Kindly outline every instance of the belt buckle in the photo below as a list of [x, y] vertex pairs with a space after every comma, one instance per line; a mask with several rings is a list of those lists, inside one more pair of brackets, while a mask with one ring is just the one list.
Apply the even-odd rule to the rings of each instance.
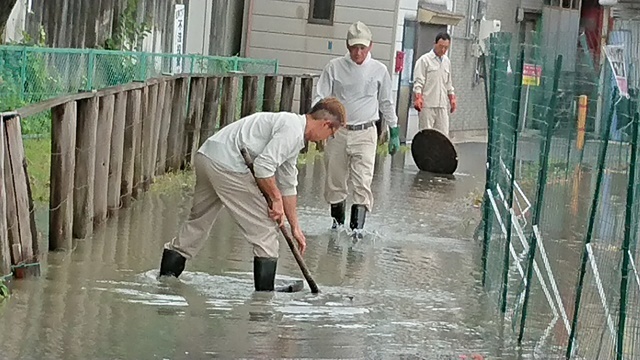
[[349, 130], [356, 131], [367, 129], [370, 126], [371, 122], [369, 122], [367, 123], [355, 125], [351, 125], [347, 127]]

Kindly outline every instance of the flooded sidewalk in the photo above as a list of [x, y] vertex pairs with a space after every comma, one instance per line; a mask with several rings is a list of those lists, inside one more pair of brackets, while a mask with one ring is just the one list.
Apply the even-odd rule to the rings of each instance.
[[[345, 231], [332, 231], [329, 208], [322, 196], [324, 172], [321, 156], [301, 166], [299, 191], [299, 217], [307, 238], [306, 262], [322, 293], [313, 296], [306, 287], [301, 293], [254, 293], [253, 288], [251, 246], [243, 239], [226, 211], [218, 218], [208, 242], [178, 280], [156, 281], [163, 244], [175, 236], [191, 205], [191, 188], [187, 185], [170, 192], [150, 191], [85, 241], [78, 241], [74, 253], [48, 253], [43, 260], [43, 277], [15, 282], [12, 297], [0, 306], [0, 359], [177, 359], [246, 358], [376, 358], [461, 359], [478, 353], [486, 359], [516, 359], [515, 345], [500, 337], [499, 317], [481, 287], [481, 245], [471, 239], [482, 212], [472, 202], [483, 192], [486, 145], [481, 143], [459, 144], [460, 164], [454, 178], [440, 178], [418, 172], [409, 153], [378, 158], [373, 187], [375, 197], [374, 210], [366, 219], [366, 236], [355, 244]], [[303, 278], [285, 242], [281, 240], [278, 281]]]

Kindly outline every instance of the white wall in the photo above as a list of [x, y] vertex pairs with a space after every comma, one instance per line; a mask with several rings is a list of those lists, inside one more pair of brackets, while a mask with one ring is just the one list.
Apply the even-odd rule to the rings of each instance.
[[[279, 72], [289, 74], [319, 74], [330, 60], [346, 54], [346, 34], [349, 26], [359, 20], [368, 25], [373, 34], [374, 44], [371, 55], [385, 64], [392, 74], [394, 64], [392, 55], [395, 42], [397, 0], [336, 0], [333, 25], [308, 24], [309, 0], [254, 0], [251, 15], [247, 20], [244, 48], [246, 57], [255, 58], [277, 59], [279, 63]], [[294, 109], [298, 107], [299, 88], [296, 88], [295, 94]], [[250, 1], [246, 1], [245, 6], [250, 5]]]

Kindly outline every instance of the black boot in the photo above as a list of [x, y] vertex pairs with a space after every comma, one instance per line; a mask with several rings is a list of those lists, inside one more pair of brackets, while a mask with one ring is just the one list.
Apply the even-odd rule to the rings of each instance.
[[331, 215], [334, 220], [333, 226], [331, 227], [335, 229], [338, 225], [343, 225], [345, 221], [345, 205], [346, 201], [342, 201], [342, 202], [335, 204], [331, 204]]
[[362, 230], [364, 226], [366, 215], [366, 206], [362, 205], [354, 204], [351, 208], [350, 226], [351, 230]]
[[170, 276], [179, 277], [185, 268], [186, 258], [177, 252], [173, 250], [167, 249], [165, 248], [163, 252], [160, 268], [159, 276]]
[[300, 292], [304, 287], [303, 281], [295, 281], [284, 286], [275, 287], [275, 280], [277, 265], [277, 258], [254, 257], [254, 283], [256, 291], [265, 291], [288, 292]]
[[254, 257], [254, 283], [256, 291], [274, 291], [274, 286], [277, 264], [277, 258]]

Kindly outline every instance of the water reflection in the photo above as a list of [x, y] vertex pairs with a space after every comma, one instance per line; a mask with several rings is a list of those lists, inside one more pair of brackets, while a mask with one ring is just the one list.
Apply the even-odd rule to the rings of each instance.
[[[308, 249], [304, 258], [322, 292], [316, 296], [306, 290], [295, 294], [258, 294], [253, 292], [251, 249], [225, 210], [218, 218], [211, 235], [196, 258], [189, 262], [181, 280], [156, 281], [162, 245], [174, 237], [190, 206], [190, 189], [169, 194], [147, 193], [85, 241], [77, 241], [74, 253], [49, 253], [44, 260], [45, 269], [43, 278], [18, 282], [13, 296], [0, 310], [0, 338], [3, 359], [193, 359], [247, 357], [399, 358], [406, 357], [458, 359], [460, 355], [475, 353], [513, 359], [517, 356], [512, 343], [502, 338], [500, 324], [495, 322], [494, 308], [479, 285], [480, 247], [469, 239], [481, 213], [470, 205], [469, 193], [483, 186], [483, 175], [475, 169], [484, 162], [482, 144], [465, 144], [460, 150], [466, 157], [454, 177], [444, 178], [418, 172], [407, 154], [378, 158], [374, 182], [375, 206], [367, 221], [365, 238], [354, 243], [345, 231], [332, 231], [329, 210], [322, 197], [324, 169], [321, 156], [300, 169], [300, 222], [307, 235]], [[303, 278], [286, 244], [282, 241], [277, 281]]]

